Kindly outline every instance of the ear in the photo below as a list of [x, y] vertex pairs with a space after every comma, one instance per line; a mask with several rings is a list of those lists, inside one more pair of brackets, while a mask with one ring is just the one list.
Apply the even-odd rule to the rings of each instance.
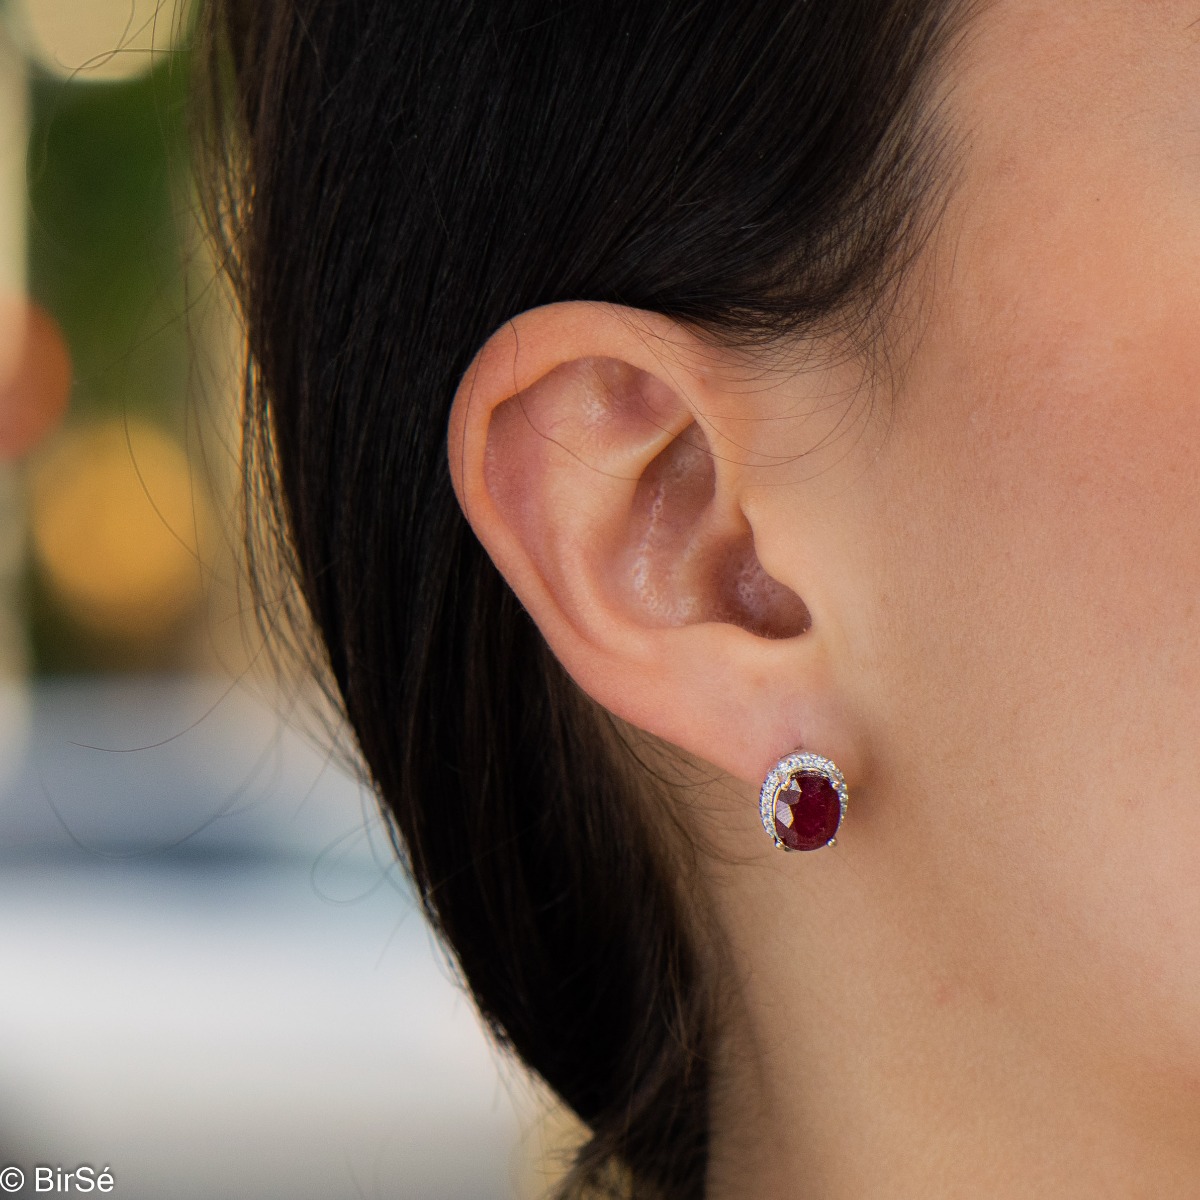
[[801, 564], [804, 548], [777, 544], [763, 556], [744, 500], [755, 463], [710, 414], [740, 419], [751, 398], [726, 384], [720, 353], [677, 322], [645, 312], [591, 303], [564, 303], [529, 311], [506, 324], [486, 344], [464, 377], [453, 404], [449, 437], [452, 478], [461, 506], [478, 537], [577, 684], [614, 715], [755, 786], [779, 757], [801, 746], [837, 760], [853, 786], [858, 751], [831, 683], [829, 648], [803, 599], [803, 581], [772, 578], [762, 563]]

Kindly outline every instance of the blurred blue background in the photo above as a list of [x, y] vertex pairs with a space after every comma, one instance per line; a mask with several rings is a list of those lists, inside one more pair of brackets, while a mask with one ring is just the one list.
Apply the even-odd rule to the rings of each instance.
[[110, 1168], [120, 1197], [492, 1199], [541, 1195], [571, 1129], [493, 1049], [409, 896], [368, 793], [287, 715], [308, 708], [309, 682], [268, 677], [240, 583], [236, 432], [239, 338], [197, 219], [187, 146], [188, 14], [156, 0], [0, 0], [0, 1165]]

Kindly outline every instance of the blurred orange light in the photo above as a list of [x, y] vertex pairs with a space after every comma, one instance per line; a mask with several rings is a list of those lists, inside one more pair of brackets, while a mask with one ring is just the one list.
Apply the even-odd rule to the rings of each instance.
[[30, 522], [34, 555], [54, 593], [80, 623], [101, 633], [128, 638], [152, 638], [163, 635], [194, 608], [201, 596], [201, 555], [210, 538], [212, 512], [204, 491], [197, 486], [182, 447], [165, 433], [144, 422], [119, 420], [68, 431], [44, 455], [32, 477]]
[[55, 320], [41, 308], [21, 298], [0, 298], [0, 459], [15, 458], [29, 451], [57, 424], [66, 408], [72, 379], [71, 359], [63, 336]]

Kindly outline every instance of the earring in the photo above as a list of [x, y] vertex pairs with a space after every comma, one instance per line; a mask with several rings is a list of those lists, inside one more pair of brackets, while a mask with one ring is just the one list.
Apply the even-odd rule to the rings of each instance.
[[846, 813], [848, 793], [843, 774], [833, 762], [817, 754], [797, 751], [782, 758], [766, 777], [760, 795], [760, 814], [764, 827], [778, 849], [808, 851], [834, 845], [837, 832]]

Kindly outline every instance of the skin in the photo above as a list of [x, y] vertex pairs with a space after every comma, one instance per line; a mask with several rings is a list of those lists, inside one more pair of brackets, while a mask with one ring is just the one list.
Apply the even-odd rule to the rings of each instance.
[[[715, 923], [705, 935], [725, 1001], [714, 1079], [711, 1198], [1188, 1197], [1200, 1194], [1200, 195], [1200, 4], [1139, 0], [998, 0], [979, 15], [942, 85], [947, 121], [962, 135], [961, 180], [919, 262], [893, 342], [904, 371], [871, 379], [831, 342], [752, 359], [714, 346], [663, 318], [595, 305], [558, 305], [523, 314], [482, 349], [456, 400], [449, 441], [456, 488], [471, 523], [578, 683], [621, 718], [708, 767], [703, 784], [676, 797], [703, 852], [696, 886]], [[757, 786], [776, 758], [802, 745], [836, 760], [850, 783], [850, 810], [836, 847], [805, 856], [777, 853], [757, 822]], [[787, 592], [758, 588], [741, 611], [726, 602], [747, 555]]]

